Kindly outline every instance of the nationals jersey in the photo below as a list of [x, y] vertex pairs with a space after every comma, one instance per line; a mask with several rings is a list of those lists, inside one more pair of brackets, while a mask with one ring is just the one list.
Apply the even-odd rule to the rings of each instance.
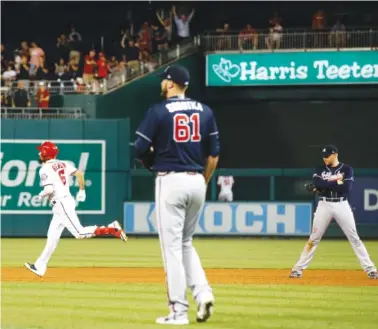
[[221, 193], [228, 193], [232, 192], [232, 187], [234, 183], [234, 179], [233, 176], [219, 176], [218, 179], [217, 183], [220, 187], [221, 191]]
[[61, 161], [57, 159], [53, 159], [47, 161], [43, 163], [39, 171], [40, 180], [43, 187], [49, 185], [53, 187], [54, 191], [51, 197], [51, 200], [57, 200], [69, 196], [71, 196], [69, 188], [69, 177], [74, 174], [78, 170], [74, 166], [69, 163], [65, 161]]

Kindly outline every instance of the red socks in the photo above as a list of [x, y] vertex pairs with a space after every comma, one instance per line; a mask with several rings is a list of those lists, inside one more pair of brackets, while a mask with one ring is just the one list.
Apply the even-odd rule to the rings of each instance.
[[116, 228], [112, 227], [107, 227], [103, 226], [101, 227], [97, 227], [94, 233], [96, 236], [111, 235], [115, 235], [116, 237], [116, 234], [120, 235], [120, 234]]

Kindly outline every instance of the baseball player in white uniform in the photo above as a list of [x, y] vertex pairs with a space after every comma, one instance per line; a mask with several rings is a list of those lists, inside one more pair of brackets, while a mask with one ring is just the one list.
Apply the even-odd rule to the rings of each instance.
[[[40, 151], [39, 159], [42, 165], [39, 171], [39, 175], [43, 189], [39, 194], [40, 199], [48, 197], [52, 206], [53, 216], [47, 235], [47, 241], [44, 249], [39, 257], [34, 264], [29, 263], [25, 263], [26, 267], [35, 274], [41, 277], [44, 276], [47, 270], [47, 265], [53, 253], [57, 246], [64, 228], [66, 228], [76, 239], [91, 238], [97, 236], [112, 235], [126, 242], [128, 238], [117, 220], [105, 227], [91, 226], [83, 227], [80, 222], [75, 210], [76, 206], [76, 200], [79, 202], [84, 202], [86, 198], [84, 174], [68, 162], [56, 159], [58, 152], [58, 147], [53, 143], [47, 141], [36, 148]], [[79, 185], [79, 191], [75, 200], [71, 194], [69, 188], [69, 180], [70, 176], [74, 176], [78, 179]]]
[[233, 176], [219, 176], [218, 178], [217, 185], [220, 186], [220, 192], [218, 198], [219, 201], [228, 202], [232, 202], [233, 200], [233, 195], [232, 188], [234, 184], [234, 180]]

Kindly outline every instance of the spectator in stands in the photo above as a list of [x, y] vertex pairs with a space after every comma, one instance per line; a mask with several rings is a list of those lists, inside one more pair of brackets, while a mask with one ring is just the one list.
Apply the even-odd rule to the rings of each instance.
[[44, 82], [41, 82], [40, 81], [38, 90], [36, 94], [36, 97], [38, 108], [45, 109], [49, 108], [50, 94]]
[[279, 49], [280, 47], [282, 36], [283, 28], [281, 25], [281, 17], [280, 19], [277, 13], [275, 13], [272, 19], [269, 20], [269, 33], [267, 37], [265, 39], [267, 48], [271, 50], [274, 49]]
[[[154, 71], [157, 65], [157, 63], [156, 61], [150, 54], [146, 53], [143, 57], [142, 61], [144, 66], [147, 70], [149, 72], [150, 72]], [[145, 73], [146, 71], [142, 72]]]
[[66, 35], [62, 33], [57, 39], [57, 45], [56, 43], [58, 59], [59, 58], [63, 58], [65, 61], [68, 60], [69, 52], [70, 51], [69, 47], [69, 43], [68, 39]]
[[331, 32], [329, 36], [329, 43], [331, 48], [337, 47], [336, 48], [344, 47], [346, 43], [346, 30], [344, 24], [341, 23], [340, 20], [337, 20], [336, 24], [332, 27]]
[[83, 76], [84, 83], [89, 84], [93, 82], [97, 66], [96, 60], [95, 58], [96, 54], [95, 50], [90, 50], [89, 54], [85, 57], [84, 65]]
[[142, 54], [140, 50], [136, 45], [134, 40], [130, 38], [129, 42], [128, 47], [126, 50], [126, 57], [127, 67], [131, 69], [134, 73], [139, 74], [140, 70], [140, 62]]
[[223, 24], [223, 28], [220, 28], [216, 29], [216, 31], [219, 37], [217, 39], [217, 49], [220, 50], [231, 50], [232, 48], [232, 38], [230, 28], [230, 26], [228, 22], [227, 22]]
[[120, 47], [121, 45], [119, 57], [123, 57], [121, 56], [124, 55], [128, 44], [128, 41], [132, 38], [131, 35], [130, 31], [127, 29], [122, 29], [121, 32], [121, 36]]
[[6, 63], [6, 67], [7, 65], [11, 60], [12, 62], [12, 57], [10, 53], [7, 50], [4, 44], [1, 44], [1, 48], [2, 60], [4, 60]]
[[81, 77], [81, 73], [79, 65], [77, 64], [75, 60], [71, 60], [69, 63], [68, 70], [67, 74], [64, 76], [62, 77], [65, 78], [68, 80], [75, 80], [80, 77]]
[[8, 85], [9, 85], [9, 78], [7, 78], [8, 75], [10, 75], [10, 73], [6, 73], [6, 77], [5, 79], [3, 75], [7, 70], [8, 66], [12, 64], [11, 63], [9, 59], [5, 50], [5, 47], [2, 43], [1, 46], [1, 86]]
[[164, 28], [157, 25], [152, 25], [152, 32], [153, 52], [167, 50], [168, 48], [168, 33]]
[[58, 78], [62, 78], [68, 71], [68, 67], [65, 63], [65, 62], [64, 58], [60, 58], [59, 62], [57, 63], [55, 63], [55, 74], [56, 74]]
[[313, 43], [314, 47], [323, 47], [324, 45], [322, 41], [324, 36], [324, 32], [326, 25], [326, 20], [324, 11], [322, 9], [318, 9], [313, 15], [312, 25], [312, 29], [314, 34]]
[[152, 37], [151, 29], [148, 23], [149, 22], [144, 22], [139, 33], [139, 40], [138, 45], [139, 43], [139, 48], [143, 53], [143, 51], [147, 51], [150, 53], [152, 50], [152, 40], [151, 35]]
[[189, 38], [190, 38], [190, 23], [194, 15], [195, 11], [193, 8], [192, 12], [188, 16], [181, 14], [179, 17], [176, 11], [176, 7], [174, 6], [173, 5], [172, 10], [172, 11], [174, 18], [176, 24], [177, 30], [178, 41], [180, 42]]
[[112, 56], [109, 62], [109, 69], [112, 70], [117, 67], [118, 63], [116, 56]]
[[31, 105], [30, 98], [27, 91], [25, 90], [23, 81], [18, 81], [18, 87], [13, 96], [13, 107], [30, 107]]
[[22, 81], [24, 86], [27, 88], [29, 87], [29, 75], [30, 67], [28, 64], [28, 57], [26, 56], [22, 56], [17, 78], [18, 80]]
[[40, 57], [39, 60], [39, 64], [35, 73], [35, 79], [38, 80], [48, 80], [49, 71], [46, 65], [44, 57]]
[[159, 15], [158, 10], [156, 13], [158, 20], [163, 27], [167, 33], [167, 40], [168, 44], [170, 44], [172, 40], [172, 31], [173, 25], [172, 27], [172, 22], [171, 18], [169, 18], [163, 19], [163, 17]]
[[82, 42], [81, 35], [77, 33], [71, 34], [73, 33], [71, 33], [69, 41], [69, 60], [75, 60], [78, 65], [80, 62], [82, 46]]
[[122, 61], [118, 62], [119, 61], [115, 60], [112, 65], [113, 65], [110, 69], [113, 82], [115, 82], [115, 84], [119, 84], [126, 80], [127, 69], [126, 68], [127, 65], [126, 62]]
[[256, 50], [258, 46], [258, 34], [255, 29], [253, 29], [251, 25], [247, 24], [245, 28], [240, 32], [238, 42], [239, 40], [239, 48], [242, 52], [242, 50], [247, 50], [251, 49]]
[[30, 56], [30, 51], [27, 41], [22, 41], [21, 43], [21, 47], [19, 51], [19, 53], [21, 57], [26, 56], [28, 60]]
[[36, 42], [31, 42], [30, 53], [30, 75], [35, 75], [39, 65], [41, 61], [40, 62], [40, 58], [44, 58], [45, 56], [45, 54], [43, 50], [38, 46]]
[[10, 87], [12, 86], [12, 82], [16, 80], [17, 76], [17, 73], [14, 68], [13, 65], [9, 64], [8, 63], [7, 69], [2, 75], [2, 77], [4, 81], [5, 86]]
[[79, 77], [79, 78], [76, 79], [76, 92], [80, 93], [84, 93], [86, 90], [86, 86], [83, 79]]
[[97, 61], [97, 68], [96, 78], [100, 80], [107, 79], [109, 71], [109, 65], [105, 56], [103, 52], [99, 53], [99, 58]]
[[16, 72], [19, 72], [20, 67], [21, 63], [21, 55], [20, 57], [19, 52], [17, 49], [13, 51], [14, 59], [15, 68]]
[[71, 32], [69, 36], [69, 41], [76, 40], [82, 41], [82, 37], [80, 33], [78, 32], [77, 32], [75, 27], [71, 27]]
[[7, 66], [7, 62], [5, 58], [5, 56], [3, 52], [1, 52], [1, 74], [3, 74], [6, 70]]
[[1, 93], [1, 105], [5, 107], [12, 107], [13, 105], [13, 99], [11, 90], [10, 88], [4, 92]]

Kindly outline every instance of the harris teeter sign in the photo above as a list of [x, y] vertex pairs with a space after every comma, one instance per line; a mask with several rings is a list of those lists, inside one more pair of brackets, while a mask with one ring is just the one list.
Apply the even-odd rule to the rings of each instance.
[[378, 83], [378, 51], [339, 51], [335, 52], [321, 52], [255, 53], [233, 54], [207, 54], [206, 73], [206, 86], [268, 86], [307, 85], [356, 84]]

